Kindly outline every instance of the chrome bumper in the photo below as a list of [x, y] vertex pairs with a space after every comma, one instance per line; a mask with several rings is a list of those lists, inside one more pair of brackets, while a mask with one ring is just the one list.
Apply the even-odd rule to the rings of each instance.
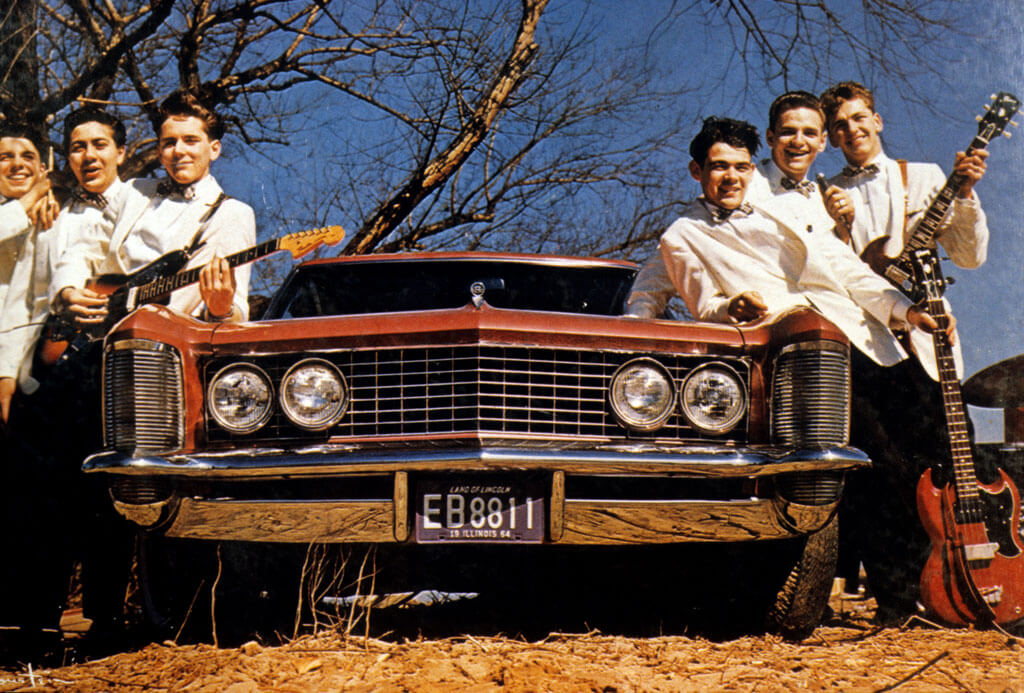
[[[360, 451], [337, 446], [324, 446], [292, 452], [239, 450], [222, 454], [134, 457], [115, 452], [98, 453], [85, 460], [86, 472], [111, 474], [113, 480], [145, 484], [147, 480], [171, 482], [175, 479], [209, 482], [211, 492], [200, 495], [169, 492], [165, 497], [126, 501], [112, 493], [116, 510], [132, 521], [174, 537], [230, 541], [407, 543], [411, 535], [410, 474], [429, 472], [482, 472], [543, 471], [551, 475], [546, 544], [627, 544], [744, 541], [790, 537], [814, 531], [825, 525], [836, 509], [839, 496], [811, 504], [795, 502], [778, 489], [772, 496], [725, 499], [646, 500], [566, 498], [565, 479], [571, 475], [756, 479], [786, 474], [823, 477], [868, 466], [869, 459], [857, 449], [841, 447], [800, 451], [761, 449], [704, 448], [673, 452], [642, 446], [595, 450], [512, 448]], [[385, 474], [391, 478], [391, 499], [274, 500], [233, 499], [216, 493], [217, 481], [320, 478], [335, 479], [357, 474]]]

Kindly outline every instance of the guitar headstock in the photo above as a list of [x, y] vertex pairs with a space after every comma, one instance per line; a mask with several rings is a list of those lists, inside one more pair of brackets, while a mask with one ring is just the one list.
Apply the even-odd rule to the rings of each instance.
[[947, 281], [942, 274], [938, 256], [934, 250], [927, 249], [915, 251], [911, 257], [911, 265], [913, 269], [913, 284], [916, 292], [920, 292], [920, 296], [914, 296], [915, 300], [940, 300], [948, 283], [953, 280]]
[[1001, 92], [991, 97], [993, 103], [985, 107], [986, 113], [977, 117], [979, 124], [979, 135], [985, 142], [989, 142], [994, 138], [1003, 133], [1008, 123], [1017, 126], [1012, 120], [1013, 116], [1018, 112], [1021, 104], [1018, 98], [1006, 92]]
[[340, 242], [345, 236], [345, 230], [340, 225], [334, 225], [292, 233], [279, 239], [278, 248], [284, 250], [288, 250], [292, 255], [294, 259], [298, 259], [322, 245], [332, 246]]

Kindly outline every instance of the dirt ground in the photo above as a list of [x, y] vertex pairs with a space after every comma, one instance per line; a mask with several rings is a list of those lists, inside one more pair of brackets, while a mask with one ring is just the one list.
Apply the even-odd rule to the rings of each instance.
[[631, 638], [602, 633], [554, 633], [533, 642], [480, 631], [441, 639], [344, 636], [332, 629], [273, 648], [252, 641], [235, 648], [165, 643], [61, 668], [0, 671], [0, 691], [187, 691], [217, 693], [336, 691], [489, 691], [493, 690], [574, 691], [839, 690], [844, 691], [1024, 691], [1024, 641], [1007, 633], [961, 629], [941, 629], [915, 618], [897, 629], [872, 627], [873, 601], [845, 599], [835, 594], [831, 603], [834, 614], [802, 644], [787, 643], [774, 636], [748, 637], [718, 642], [696, 637], [674, 636]]

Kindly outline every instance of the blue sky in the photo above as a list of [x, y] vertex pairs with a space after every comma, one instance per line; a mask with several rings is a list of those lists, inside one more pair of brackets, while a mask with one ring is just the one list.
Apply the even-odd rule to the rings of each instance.
[[[653, 85], [669, 89], [686, 87], [675, 108], [649, 114], [649, 120], [636, 126], [655, 128], [671, 120], [698, 126], [704, 116], [715, 114], [746, 119], [764, 129], [769, 103], [788, 86], [818, 93], [834, 81], [853, 79], [873, 87], [885, 123], [884, 138], [887, 153], [895, 158], [939, 163], [948, 173], [956, 151], [965, 147], [977, 131], [974, 119], [993, 92], [1007, 91], [1024, 98], [1024, 2], [962, 3], [937, 0], [926, 4], [929, 10], [963, 14], [958, 20], [965, 36], [952, 41], [942, 35], [920, 47], [920, 54], [934, 54], [935, 72], [923, 71], [912, 80], [912, 91], [857, 55], [838, 51], [831, 57], [821, 53], [818, 68], [797, 68], [789, 83], [742, 70], [735, 52], [734, 36], [726, 25], [699, 21], [701, 12], [712, 6], [704, 1], [671, 3], [652, 0], [554, 0], [545, 12], [572, 25], [577, 16], [594, 28], [595, 49], [610, 65], [645, 50]], [[963, 343], [967, 375], [1022, 351], [1022, 330], [1015, 310], [1024, 303], [1024, 128], [1015, 138], [991, 143], [988, 173], [977, 189], [988, 217], [991, 236], [988, 261], [980, 270], [960, 270], [947, 263], [946, 273], [957, 281], [947, 294], [953, 305]], [[275, 204], [274, 181], [243, 165], [221, 163], [215, 170], [230, 192], [258, 207]], [[664, 156], [664, 174], [691, 186], [689, 197], [697, 195], [696, 183], [689, 182], [685, 152], [689, 135], [673, 149], [681, 154]], [[1001, 411], [972, 409], [981, 441], [1002, 440]], [[330, 182], [336, 175], [326, 163], [322, 140], [310, 146], [311, 176]], [[651, 31], [673, 6], [687, 9], [689, 20], [665, 25], [650, 42]], [[831, 175], [843, 164], [840, 152], [830, 149], [819, 158], [815, 168]], [[828, 2], [829, 9], [847, 15], [851, 26], [858, 26], [860, 2]], [[336, 222], [353, 229], [367, 210], [344, 209]], [[748, 0], [747, 6], [761, 12], [778, 6], [770, 0]], [[342, 138], [351, 145], [369, 131], [356, 128]], [[272, 160], [245, 157], [247, 162], [258, 167], [273, 166]], [[572, 208], [550, 210], [558, 217], [572, 217]], [[380, 184], [379, 180], [357, 181], [371, 190]], [[336, 110], [337, 128], [344, 128], [347, 119]]]
[[[903, 86], [865, 66], [833, 60], [825, 74], [791, 81], [789, 86], [819, 93], [833, 81], [852, 79], [868, 84], [876, 93], [876, 109], [884, 117], [884, 144], [890, 157], [939, 163], [948, 174], [957, 150], [964, 149], [978, 130], [974, 119], [993, 92], [1006, 91], [1024, 98], [1024, 2], [971, 3], [971, 14], [962, 29], [974, 39], [961, 39], [944, 51], [946, 61], [938, 67], [949, 84], [945, 86], [936, 75], [923, 74], [914, 84], [915, 100], [934, 105], [935, 113], [907, 99]], [[988, 172], [977, 189], [987, 215], [991, 237], [986, 265], [970, 272], [944, 262], [946, 274], [957, 280], [947, 293], [958, 320], [968, 376], [997, 361], [1024, 352], [1024, 332], [1018, 312], [1024, 304], [1024, 131], [1023, 127], [1011, 139], [1000, 138], [991, 144]], [[715, 113], [748, 120], [763, 130], [771, 100], [785, 89], [780, 80], [770, 82], [751, 80], [737, 69], [733, 45], [724, 26], [690, 26], [660, 37], [649, 49], [653, 62], [665, 67], [665, 80], [682, 79], [695, 83], [693, 73], [700, 72], [717, 81], [724, 72], [727, 84], [718, 83], [680, 102], [680, 110], [698, 119]], [[596, 9], [604, 14], [602, 25], [619, 49], [645, 40], [649, 27], [663, 17], [666, 3], [644, 2], [625, 4], [611, 0], [599, 0]], [[980, 441], [1002, 440], [1002, 411], [971, 408]], [[817, 161], [814, 169], [832, 175], [844, 164], [840, 151], [829, 148]], [[685, 160], [665, 174], [687, 177]], [[845, 8], [845, 3], [828, 4]]]

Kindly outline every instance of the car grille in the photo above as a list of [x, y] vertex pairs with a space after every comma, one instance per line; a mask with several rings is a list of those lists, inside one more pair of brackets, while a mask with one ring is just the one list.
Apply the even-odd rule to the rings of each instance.
[[105, 446], [134, 454], [176, 450], [182, 446], [184, 433], [181, 360], [177, 351], [166, 345], [146, 340], [125, 340], [108, 347], [104, 360], [104, 389], [103, 393]]
[[786, 347], [776, 360], [772, 391], [772, 426], [774, 441], [787, 446], [828, 445], [845, 445], [848, 441], [851, 392], [848, 349], [834, 342], [813, 342]]
[[[364, 350], [307, 354], [333, 362], [350, 385], [351, 403], [344, 418], [327, 432], [330, 436], [366, 437], [464, 433], [469, 432], [609, 438], [621, 438], [628, 433], [615, 419], [607, 402], [609, 381], [619, 366], [641, 354], [523, 347], [476, 345]], [[246, 436], [233, 436], [208, 419], [208, 440], [269, 440], [317, 436], [294, 427], [280, 412], [275, 412], [267, 426]], [[630, 437], [654, 440], [671, 440], [711, 438], [692, 429], [676, 411], [662, 429], [649, 434], [631, 432]], [[708, 361], [708, 356], [653, 355], [670, 373], [678, 387], [690, 370]], [[292, 355], [250, 359], [267, 372], [276, 387], [289, 367], [302, 358]], [[749, 385], [749, 368], [742, 359], [715, 359], [729, 363]], [[716, 440], [746, 440], [746, 416], [736, 429]], [[207, 364], [207, 379], [230, 362], [220, 358]]]

